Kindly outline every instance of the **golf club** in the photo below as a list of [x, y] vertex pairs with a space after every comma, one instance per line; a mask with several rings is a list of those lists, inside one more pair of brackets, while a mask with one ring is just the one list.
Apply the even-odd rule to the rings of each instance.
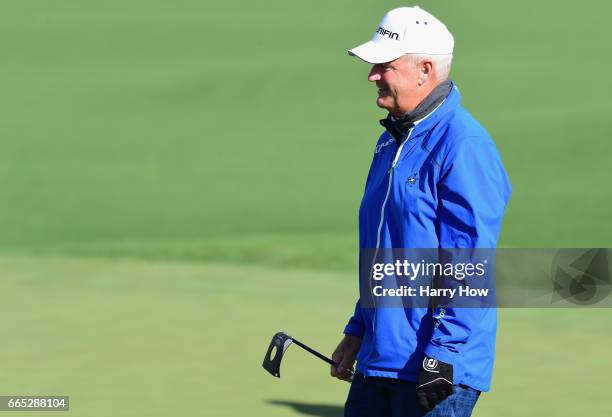
[[[278, 332], [273, 336], [264, 358], [262, 366], [272, 375], [280, 378], [280, 367], [283, 356], [288, 347], [293, 343], [320, 359], [329, 364], [335, 366], [339, 366], [336, 362], [327, 357], [283, 332]], [[354, 374], [354, 370], [349, 370], [352, 376]]]

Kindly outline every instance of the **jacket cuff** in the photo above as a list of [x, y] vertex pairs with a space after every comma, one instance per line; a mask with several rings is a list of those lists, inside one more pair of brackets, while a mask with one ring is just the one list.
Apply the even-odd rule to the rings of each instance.
[[430, 344], [428, 344], [424, 350], [425, 355], [432, 358], [455, 366], [457, 365], [458, 353], [454, 353], [449, 351], [448, 349]]

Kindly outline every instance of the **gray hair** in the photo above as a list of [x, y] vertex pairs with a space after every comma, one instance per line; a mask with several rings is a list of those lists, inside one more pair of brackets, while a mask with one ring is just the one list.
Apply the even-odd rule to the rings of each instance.
[[418, 65], [421, 61], [426, 60], [431, 61], [435, 69], [435, 73], [437, 77], [440, 81], [444, 81], [448, 78], [450, 73], [453, 55], [452, 54], [436, 55], [412, 54], [406, 54], [414, 66]]

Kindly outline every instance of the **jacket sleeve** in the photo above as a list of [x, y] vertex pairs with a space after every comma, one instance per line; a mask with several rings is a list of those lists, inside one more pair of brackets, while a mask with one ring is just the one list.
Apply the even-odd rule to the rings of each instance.
[[[504, 211], [511, 192], [510, 184], [495, 146], [488, 136], [466, 138], [450, 151], [444, 161], [438, 186], [438, 198], [439, 240], [441, 248], [496, 248]], [[425, 348], [425, 354], [431, 357], [455, 365], [457, 356], [462, 353], [462, 347], [470, 337], [474, 341], [483, 337], [495, 337], [496, 315], [495, 309], [477, 308], [438, 308], [433, 309], [434, 325], [430, 342]]]
[[467, 137], [448, 153], [438, 184], [438, 195], [439, 243], [441, 248], [495, 248], [501, 226], [504, 210], [511, 193], [511, 187], [498, 153], [493, 142], [489, 138]]
[[348, 323], [345, 327], [344, 334], [349, 335], [357, 336], [358, 337], [363, 338], [364, 330], [364, 323], [361, 311], [360, 302], [361, 301], [357, 300], [354, 313], [352, 317], [350, 318]]

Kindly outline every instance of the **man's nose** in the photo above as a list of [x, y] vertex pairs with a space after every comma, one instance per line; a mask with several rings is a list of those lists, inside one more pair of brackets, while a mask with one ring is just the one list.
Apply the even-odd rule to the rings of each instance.
[[381, 79], [381, 69], [379, 64], [375, 64], [372, 68], [368, 75], [368, 81], [375, 82]]

